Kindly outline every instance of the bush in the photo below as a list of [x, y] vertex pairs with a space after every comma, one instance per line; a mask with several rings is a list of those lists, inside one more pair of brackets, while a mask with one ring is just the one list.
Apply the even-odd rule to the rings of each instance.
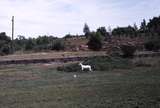
[[71, 64], [67, 66], [65, 66], [57, 67], [57, 70], [60, 71], [70, 72], [74, 72], [81, 71], [81, 68], [78, 63], [73, 63], [75, 64]]
[[90, 38], [88, 43], [87, 44], [89, 48], [89, 49], [94, 50], [96, 51], [101, 49], [102, 47], [102, 43], [103, 45], [102, 40], [102, 35], [101, 37], [100, 33], [96, 32], [98, 33], [94, 33], [94, 32], [90, 34]]
[[[92, 57], [87, 59], [83, 62], [84, 66], [86, 64], [87, 66], [87, 64], [91, 65], [93, 71], [104, 71], [114, 69], [121, 69], [130, 68], [131, 64], [131, 62], [129, 60], [118, 57], [109, 57], [103, 56], [105, 57]], [[77, 72], [81, 71], [81, 67], [77, 64], [79, 63], [74, 63], [76, 64], [72, 64], [67, 66], [58, 67], [57, 69], [58, 71], [73, 72]]]
[[129, 60], [118, 57], [113, 57], [103, 56], [101, 57], [93, 57], [88, 59], [84, 61], [84, 64], [90, 64], [92, 66], [93, 70], [103, 71], [108, 70], [114, 69], [129, 68], [130, 66], [130, 62]]
[[30, 38], [26, 41], [25, 46], [25, 50], [29, 51], [27, 50], [33, 50], [36, 45], [36, 43], [34, 39]]
[[7, 36], [5, 32], [1, 32], [3, 33], [0, 33], [0, 55], [4, 55], [12, 53], [11, 52], [11, 41], [10, 37]]
[[149, 51], [158, 51], [160, 48], [160, 40], [158, 39], [152, 39], [154, 40], [147, 41], [144, 45], [146, 50]]
[[58, 40], [54, 41], [54, 42], [51, 47], [53, 47], [50, 49], [54, 50], [58, 50], [56, 51], [63, 50], [65, 49], [65, 45], [63, 41], [61, 40]]
[[10, 45], [6, 44], [2, 46], [1, 45], [0, 51], [0, 55], [7, 55], [11, 53], [11, 49]]
[[50, 50], [49, 47], [50, 46], [45, 44], [43, 45], [38, 45], [34, 46], [34, 51], [38, 52], [41, 51], [46, 51]]
[[133, 45], [121, 45], [121, 48], [120, 46], [123, 56], [123, 57], [128, 58], [132, 58], [133, 57], [136, 50], [136, 47]]

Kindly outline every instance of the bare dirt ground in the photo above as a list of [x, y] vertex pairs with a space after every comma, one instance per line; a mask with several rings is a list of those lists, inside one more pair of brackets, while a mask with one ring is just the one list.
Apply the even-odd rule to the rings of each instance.
[[62, 58], [77, 57], [82, 57], [97, 56], [101, 56], [106, 55], [106, 52], [104, 51], [97, 51], [99, 52], [91, 51], [79, 51], [77, 52], [44, 52], [38, 53], [22, 54], [17, 54], [4, 56], [0, 56], [0, 61], [4, 61], [15, 60], [25, 60], [40, 59], [49, 59], [58, 58]]

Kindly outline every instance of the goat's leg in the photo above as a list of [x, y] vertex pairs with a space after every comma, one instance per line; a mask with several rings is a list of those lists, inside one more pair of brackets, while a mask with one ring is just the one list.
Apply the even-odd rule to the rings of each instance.
[[90, 71], [93, 71], [91, 70], [93, 69], [89, 68]]

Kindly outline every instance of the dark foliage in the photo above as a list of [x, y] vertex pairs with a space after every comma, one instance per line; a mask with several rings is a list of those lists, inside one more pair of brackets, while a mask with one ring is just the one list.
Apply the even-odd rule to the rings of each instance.
[[131, 26], [127, 26], [129, 27], [120, 27], [113, 29], [112, 34], [116, 36], [128, 36], [132, 37], [135, 36], [136, 32], [135, 28]]
[[25, 50], [33, 50], [36, 44], [35, 40], [31, 38], [30, 38], [26, 41]]
[[160, 34], [160, 15], [159, 17], [155, 17], [152, 19], [150, 19], [149, 23], [147, 25], [148, 31], [154, 35], [158, 34], [159, 36]]
[[11, 53], [11, 48], [9, 44], [4, 44], [0, 49], [0, 55], [7, 55]]
[[61, 50], [64, 50], [65, 49], [65, 45], [63, 41], [64, 40], [57, 39], [59, 40], [55, 40], [52, 45], [52, 48], [50, 49], [59, 51]]
[[37, 51], [41, 51], [56, 50], [64, 50], [65, 46], [63, 40], [52, 36], [40, 36], [37, 38], [30, 38], [26, 39], [24, 36], [20, 36], [14, 40], [14, 42], [16, 50], [31, 51], [31, 50], [34, 51], [39, 52]]
[[[91, 65], [93, 71], [103, 71], [115, 69], [126, 69], [131, 67], [132, 65], [132, 64], [129, 60], [118, 57], [109, 57], [106, 56], [102, 57], [92, 57], [87, 59], [82, 63], [84, 64], [88, 65], [87, 64]], [[80, 65], [77, 64], [79, 63], [74, 63], [76, 64], [72, 64], [65, 66], [59, 67], [56, 69], [60, 71], [71, 72], [77, 72], [81, 71], [81, 69]]]
[[5, 43], [6, 44], [10, 43], [11, 41], [10, 37], [7, 36], [5, 32], [1, 32], [3, 33], [0, 33], [0, 41]]
[[90, 38], [88, 43], [87, 44], [89, 48], [89, 49], [94, 50], [96, 51], [101, 50], [103, 44], [103, 40], [101, 35], [98, 31], [97, 33], [93, 32], [90, 34]]
[[133, 57], [136, 50], [136, 47], [133, 45], [121, 45], [120, 47], [123, 54], [123, 57], [128, 58], [132, 58]]
[[146, 50], [149, 51], [158, 51], [160, 48], [160, 39], [154, 39], [147, 41], [144, 45]]
[[86, 22], [83, 29], [84, 35], [85, 33], [86, 38], [89, 38], [90, 33], [90, 29], [88, 25], [87, 24]]
[[11, 41], [10, 37], [7, 36], [5, 32], [1, 32], [3, 33], [0, 33], [0, 55], [4, 55], [12, 53], [11, 52]]
[[105, 27], [100, 27], [97, 29], [97, 33], [98, 32], [104, 37], [109, 36], [109, 34], [106, 29]]
[[67, 66], [65, 66], [57, 67], [57, 70], [60, 71], [70, 72], [74, 72], [81, 71], [81, 68], [79, 64], [77, 63], [73, 64], [71, 64]]

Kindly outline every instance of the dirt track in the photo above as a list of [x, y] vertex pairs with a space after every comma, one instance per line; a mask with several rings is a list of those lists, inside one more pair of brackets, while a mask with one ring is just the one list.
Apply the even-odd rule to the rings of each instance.
[[59, 62], [63, 62], [63, 63], [71, 61], [80, 61], [85, 59], [89, 57], [98, 56], [104, 56], [106, 55], [104, 51], [103, 53], [102, 51], [100, 52], [57, 52], [43, 53], [39, 53], [23, 54], [18, 54], [5, 56], [1, 56], [0, 59], [0, 65], [15, 64], [23, 64], [38, 63], [42, 63]]
[[[52, 63], [50, 62], [63, 63], [76, 61], [80, 61], [84, 60], [89, 57], [101, 56], [105, 56], [107, 55], [106, 52], [102, 51], [98, 52], [58, 52], [44, 53], [40, 53], [24, 54], [11, 55], [5, 56], [1, 56], [0, 59], [0, 65], [17, 64], [23, 64], [40, 63]], [[138, 52], [140, 53], [136, 53], [136, 57], [153, 57], [158, 56], [158, 57], [160, 56], [160, 52]]]
[[82, 51], [80, 52], [47, 52], [37, 53], [21, 54], [16, 54], [4, 56], [0, 56], [0, 61], [4, 61], [19, 60], [28, 60], [39, 59], [37, 60], [42, 59], [48, 59], [59, 58], [63, 58], [78, 57], [82, 57], [95, 56], [99, 56], [106, 55], [106, 52], [104, 51], [95, 52], [97, 51], [93, 52], [95, 51]]

